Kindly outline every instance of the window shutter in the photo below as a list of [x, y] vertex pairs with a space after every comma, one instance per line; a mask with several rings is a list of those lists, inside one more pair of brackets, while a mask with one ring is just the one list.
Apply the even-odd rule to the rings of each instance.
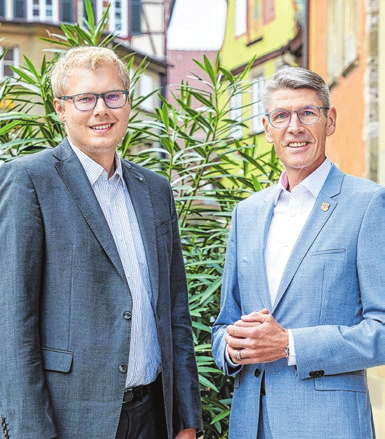
[[60, 20], [61, 22], [72, 23], [74, 22], [73, 13], [73, 1], [71, 0], [62, 0], [60, 3]]
[[15, 0], [14, 5], [14, 18], [26, 18], [26, 13], [25, 0]]
[[130, 3], [130, 27], [129, 31], [130, 35], [140, 35], [142, 32], [142, 0], [131, 0]]

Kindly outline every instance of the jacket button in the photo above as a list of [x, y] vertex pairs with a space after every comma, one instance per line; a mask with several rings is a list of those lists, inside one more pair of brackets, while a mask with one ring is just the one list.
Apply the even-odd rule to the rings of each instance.
[[309, 373], [309, 376], [313, 378], [318, 378], [324, 376], [324, 373], [326, 373], [322, 370], [318, 371], [314, 371]]
[[260, 375], [261, 373], [261, 372], [259, 368], [256, 368], [254, 374], [257, 379]]
[[129, 320], [131, 319], [131, 312], [129, 311], [125, 311], [123, 314], [124, 319]]
[[122, 373], [126, 373], [127, 371], [127, 366], [125, 364], [121, 364], [120, 366], [119, 364], [119, 371]]

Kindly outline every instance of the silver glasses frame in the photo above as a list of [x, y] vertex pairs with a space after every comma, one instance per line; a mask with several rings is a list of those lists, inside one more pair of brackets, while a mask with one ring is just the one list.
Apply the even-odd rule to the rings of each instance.
[[[65, 100], [71, 100], [78, 111], [89, 111], [93, 110], [96, 106], [99, 98], [101, 97], [103, 100], [106, 106], [111, 109], [115, 109], [122, 108], [127, 102], [128, 97], [129, 95], [129, 91], [127, 90], [112, 90], [102, 93], [91, 93], [93, 92], [85, 93], [81, 93], [73, 95], [66, 96], [62, 96], [58, 97], [58, 99]], [[93, 106], [87, 109], [81, 109], [77, 107], [75, 100], [75, 98], [83, 95], [91, 95], [96, 97], [95, 102]], [[111, 107], [106, 101], [105, 96], [109, 94], [114, 92], [118, 92], [122, 93], [125, 97], [124, 102], [122, 105], [116, 106]]]
[[[293, 110], [291, 111], [284, 109], [277, 109], [265, 114], [265, 115], [268, 119], [269, 123], [275, 128], [277, 129], [281, 129], [286, 128], [290, 124], [293, 112], [294, 113], [296, 113], [298, 119], [301, 124], [309, 126], [309, 125], [313, 125], [319, 121], [321, 114], [321, 110], [328, 110], [331, 108], [330, 107], [311, 105], [307, 105], [302, 107], [297, 110]], [[313, 122], [309, 123], [302, 121], [300, 115], [298, 113], [307, 108], [311, 108], [319, 110], [318, 111], [318, 118]], [[288, 122], [284, 125], [277, 126], [272, 123], [271, 118], [271, 114], [277, 112], [281, 112], [285, 112], [289, 114]]]

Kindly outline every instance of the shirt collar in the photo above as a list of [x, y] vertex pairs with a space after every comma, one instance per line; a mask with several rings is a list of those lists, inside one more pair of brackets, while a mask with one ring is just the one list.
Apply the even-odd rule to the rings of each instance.
[[[311, 174], [298, 185], [303, 187], [311, 193], [314, 198], [316, 198], [321, 190], [325, 182], [330, 171], [332, 165], [329, 159], [327, 157], [322, 164]], [[286, 170], [284, 170], [281, 175], [278, 182], [276, 191], [275, 196], [275, 205], [276, 205], [280, 196], [283, 191], [287, 192], [288, 180]]]
[[[108, 180], [108, 176], [106, 170], [102, 166], [92, 159], [81, 150], [69, 141], [71, 147], [79, 159], [83, 167], [92, 187], [98, 179], [102, 176]], [[116, 168], [114, 173], [111, 178], [113, 178], [117, 175], [123, 182], [123, 175], [122, 168], [121, 159], [115, 151], [115, 164]]]

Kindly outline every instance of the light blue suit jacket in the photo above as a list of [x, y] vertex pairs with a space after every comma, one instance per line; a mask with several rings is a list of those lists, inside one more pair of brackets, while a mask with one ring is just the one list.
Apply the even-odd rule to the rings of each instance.
[[[64, 142], [56, 148], [2, 165], [0, 169], [0, 264], [2, 271], [0, 278], [0, 416], [4, 418], [9, 437], [15, 439], [73, 439], [114, 439], [119, 421], [126, 378], [126, 370], [130, 349], [131, 320], [126, 318], [132, 307], [131, 295], [121, 261], [110, 230], [81, 163], [68, 143]], [[133, 203], [144, 244], [154, 302], [154, 311], [161, 353], [163, 398], [169, 435], [167, 439], [172, 439], [179, 430], [190, 427], [202, 429], [199, 385], [192, 336], [186, 281], [176, 213], [171, 189], [166, 179], [137, 165], [122, 160], [123, 174]]]
[[[366, 180], [346, 175], [333, 166], [289, 259], [280, 285], [275, 303], [271, 305], [265, 269], [264, 252], [267, 235], [274, 208], [274, 187], [255, 194], [238, 205], [234, 212], [228, 244], [223, 284], [221, 311], [213, 328], [213, 354], [217, 364], [225, 374], [236, 374], [230, 422], [230, 439], [255, 439], [257, 435], [261, 380], [264, 372], [268, 415], [273, 438], [318, 439], [369, 439], [375, 437], [365, 369], [385, 363], [385, 188]], [[293, 330], [297, 367], [289, 367], [285, 359], [270, 363], [230, 368], [225, 359], [225, 326], [239, 320], [240, 316], [267, 307], [282, 326]], [[324, 202], [328, 203], [328, 209], [320, 209]]]

